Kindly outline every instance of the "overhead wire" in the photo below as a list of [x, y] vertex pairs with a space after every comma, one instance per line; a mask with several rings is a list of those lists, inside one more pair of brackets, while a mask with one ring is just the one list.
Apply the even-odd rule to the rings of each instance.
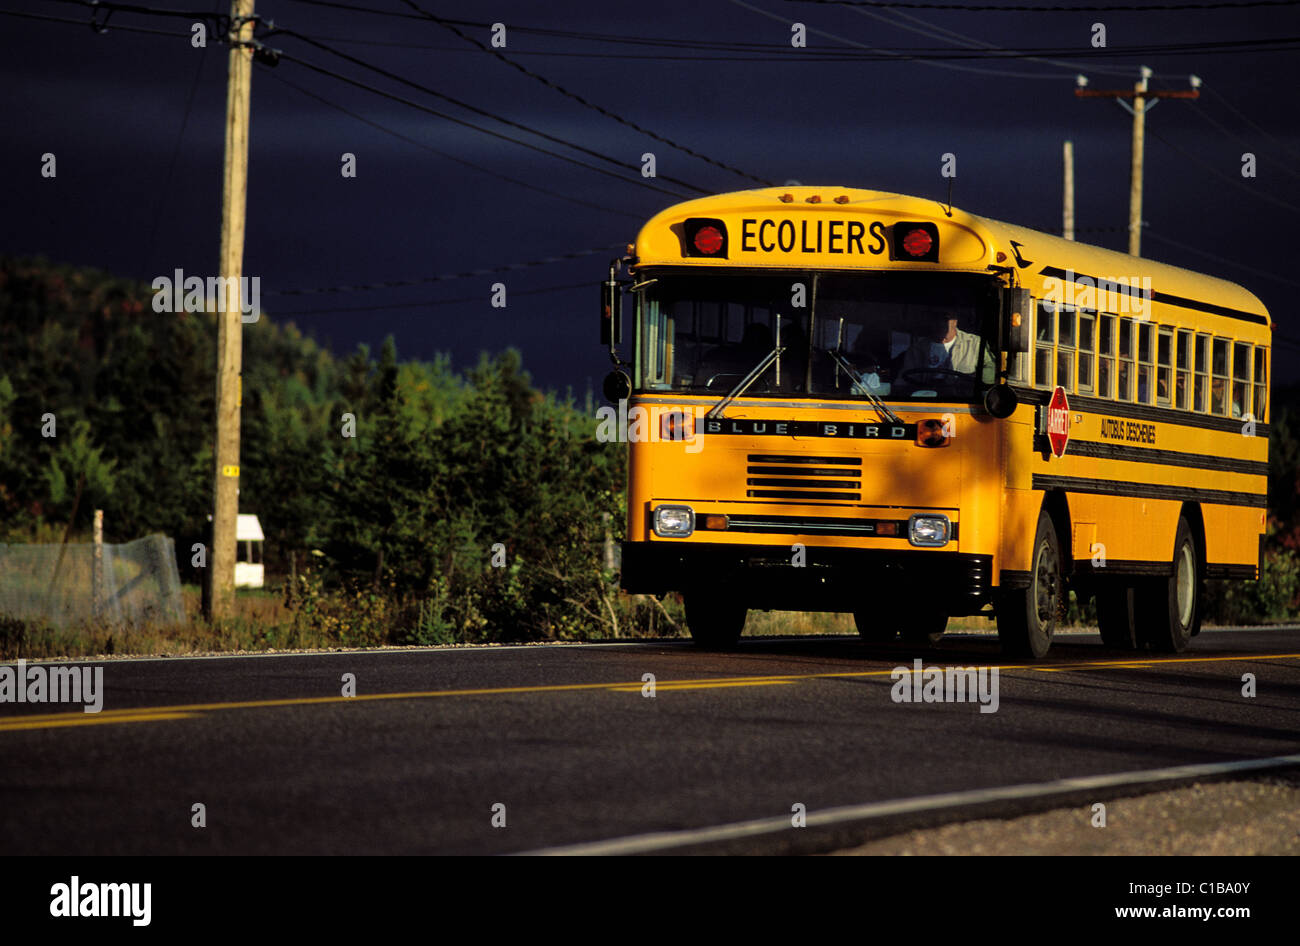
[[[409, 87], [442, 100], [478, 115], [615, 165], [626, 170], [640, 170], [635, 167], [608, 155], [585, 146], [531, 127], [473, 105], [461, 99], [445, 94], [425, 85], [332, 47], [296, 30], [277, 28], [274, 34], [291, 36], [323, 51]], [[707, 189], [670, 175], [656, 175], [657, 180], [663, 180], [702, 194], [711, 192]]]
[[771, 182], [679, 143], [623, 116], [611, 111], [564, 87], [545, 76], [524, 66], [462, 31], [458, 26], [424, 9], [412, 0], [402, 0], [407, 6], [429, 18], [433, 22], [528, 77], [595, 112], [688, 155], [760, 185], [769, 186]]
[[334, 110], [402, 141], [478, 172], [542, 194], [584, 207], [635, 219], [644, 219], [642, 215], [583, 200], [572, 195], [548, 188], [495, 171], [480, 164], [461, 158], [404, 134], [366, 117], [313, 92], [285, 78], [276, 71], [267, 71], [266, 76]]
[[280, 58], [326, 76], [472, 130], [488, 136], [521, 146], [620, 181], [658, 192], [676, 198], [686, 196], [680, 193], [658, 185], [638, 176], [634, 177], [619, 173], [499, 132], [479, 126], [420, 103], [286, 53], [282, 53]]

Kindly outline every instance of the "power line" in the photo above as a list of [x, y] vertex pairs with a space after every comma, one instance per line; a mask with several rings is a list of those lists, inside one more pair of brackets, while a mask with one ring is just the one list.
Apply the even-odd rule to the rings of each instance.
[[686, 196], [651, 183], [639, 177], [632, 177], [612, 171], [490, 129], [485, 128], [411, 100], [293, 56], [282, 53], [280, 58], [321, 74], [434, 116], [501, 140], [521, 146], [629, 184], [640, 186], [676, 198]]
[[[736, 55], [591, 53], [547, 50], [512, 50], [512, 56], [525, 56], [630, 61], [779, 63], [792, 65], [918, 61], [926, 64], [933, 61], [1001, 59], [1058, 64], [1075, 72], [1073, 66], [1040, 57], [1070, 53], [1074, 49], [1046, 48], [1012, 49], [993, 46], [955, 50], [948, 47], [865, 47], [869, 52], [860, 53], [846, 49], [801, 49], [796, 51], [777, 45], [778, 53], [740, 53]], [[1232, 53], [1293, 52], [1300, 40], [1298, 36], [1231, 41], [1206, 45], [1202, 43], [1110, 48], [1095, 51], [1097, 58], [1176, 56], [1218, 52]], [[450, 52], [473, 53], [472, 49], [433, 44], [370, 40], [339, 36], [316, 36], [318, 40], [357, 45]], [[1089, 63], [1085, 68], [1090, 73], [1106, 75], [1130, 75], [1132, 70], [1124, 68], [1104, 69]], [[1021, 75], [1032, 78], [1060, 80], [1068, 77], [1043, 73], [1017, 74], [992, 71], [996, 75]], [[1272, 45], [1276, 48], [1246, 48]]]
[[[1231, 141], [1239, 145], [1243, 144], [1240, 137], [1208, 114], [1204, 108], [1193, 110], [1208, 123]], [[1300, 179], [1300, 173], [1290, 168], [1286, 160], [1276, 162], [1272, 166], [1293, 177]]]
[[792, 2], [850, 7], [871, 7], [881, 9], [910, 9], [985, 12], [1032, 12], [1055, 13], [1094, 12], [1155, 12], [1299, 6], [1300, 0], [1214, 0], [1169, 4], [1113, 4], [1055, 5], [1027, 5], [889, 2], [878, 2], [874, 0], [786, 0]]
[[[480, 108], [457, 98], [445, 94], [342, 51], [337, 50], [295, 30], [277, 29], [278, 33], [294, 37], [315, 47], [345, 60], [476, 114], [613, 164], [626, 170], [637, 170], [636, 166], [627, 164], [617, 159], [574, 142], [543, 132]], [[659, 175], [658, 179], [670, 182], [705, 195], [710, 191], [669, 175]]]
[[[806, 31], [811, 34], [822, 36], [848, 46], [867, 50], [883, 56], [890, 56], [901, 61], [913, 61], [939, 68], [988, 76], [1059, 81], [1064, 77], [1057, 75], [993, 69], [983, 67], [962, 65], [952, 62], [931, 61], [927, 58], [906, 56], [846, 38], [830, 32], [809, 26]], [[795, 22], [783, 16], [752, 5], [744, 0], [729, 0], [732, 4], [789, 26]], [[947, 58], [973, 58], [952, 56]]]
[[1290, 279], [1218, 255], [1213, 253], [1181, 242], [1165, 236], [1144, 227], [1146, 235], [1184, 251], [1189, 252], [1262, 278], [1270, 279], [1283, 284], [1300, 287], [1300, 281]]
[[626, 244], [619, 243], [540, 258], [535, 260], [505, 264], [499, 266], [438, 275], [412, 280], [401, 280], [329, 287], [279, 290], [268, 290], [265, 295], [294, 296], [343, 293], [400, 288], [513, 272], [607, 253], [624, 249]]
[[[393, 309], [420, 308], [456, 304], [481, 303], [484, 297], [480, 294], [476, 296], [418, 302], [381, 305], [338, 307], [298, 310], [271, 313], [273, 318], [290, 316], [315, 315], [344, 312], [378, 311]], [[581, 282], [523, 290], [511, 290], [511, 297], [526, 296], [581, 288], [590, 289], [593, 284], [590, 279]]]
[[182, 144], [195, 97], [198, 89], [206, 57], [207, 46], [203, 45], [185, 103], [183, 114], [162, 187], [159, 189], [153, 222], [145, 246], [144, 260], [147, 266], [152, 261], [153, 249], [173, 177], [177, 160]]
[[[94, 25], [84, 20], [16, 11], [0, 10], [0, 16], [10, 16], [29, 19], [75, 25], [83, 28]], [[139, 33], [179, 38], [189, 38], [190, 34], [143, 27], [135, 27], [115, 25], [104, 30], [106, 32], [118, 31]]]
[[[684, 195], [651, 183], [643, 178], [617, 174], [570, 157], [481, 127], [376, 88], [294, 57], [281, 55], [285, 59], [321, 73], [469, 128], [612, 177], [678, 198]], [[279, 29], [275, 32], [293, 36], [319, 48], [398, 81], [489, 118], [597, 157], [623, 168], [633, 170], [637, 168], [578, 144], [544, 133], [470, 105], [327, 46], [293, 30]], [[207, 12], [163, 11], [131, 4], [104, 4], [108, 8], [139, 13], [156, 13], [210, 20], [215, 15]], [[659, 179], [671, 182], [703, 194], [710, 191], [668, 175], [660, 175]], [[117, 29], [183, 37], [189, 35], [140, 28], [113, 27]], [[52, 20], [79, 25], [86, 24], [72, 19], [14, 13], [13, 15]], [[80, 5], [88, 5], [85, 0], [62, 0]]]
[[1241, 120], [1261, 134], [1272, 140], [1286, 153], [1293, 157], [1300, 158], [1300, 152], [1295, 151], [1288, 147], [1280, 140], [1264, 129], [1236, 107], [1212, 86], [1207, 86], [1206, 90], [1212, 95], [1225, 107]]
[[1222, 180], [1244, 190], [1259, 199], [1292, 212], [1300, 213], [1300, 208], [1273, 197], [1257, 187], [1248, 185], [1230, 175], [1223, 172], [1195, 154], [1186, 150], [1170, 141], [1155, 131], [1148, 131], [1151, 135], [1164, 144], [1184, 157], [1198, 164]]
[[569, 90], [550, 79], [524, 66], [462, 31], [458, 26], [425, 10], [411, 0], [402, 0], [405, 4], [459, 37], [536, 81], [593, 111], [650, 137], [686, 154], [760, 185], [768, 186], [772, 183], [733, 166], [700, 153], [592, 102], [580, 95]]
[[113, 13], [120, 12], [169, 17], [191, 20], [202, 20], [206, 22], [222, 19], [228, 19], [224, 15], [210, 11], [163, 9], [136, 4], [113, 2], [113, 0], [54, 0], [54, 1], [90, 9], [94, 14], [104, 10], [110, 17]]
[[[889, 11], [895, 16], [909, 20], [918, 26], [911, 26], [891, 19], [879, 12], [856, 7], [847, 7], [850, 11], [908, 31], [943, 40], [945, 35], [950, 38], [946, 40], [950, 45], [960, 44], [972, 48], [980, 48], [994, 50], [1002, 48], [993, 44], [927, 22], [913, 15], [900, 10]], [[1077, 71], [1084, 69], [1084, 65], [1056, 59], [1034, 58], [1027, 60]], [[1123, 74], [1118, 70], [1099, 69], [1094, 64], [1085, 68], [1095, 73], [1116, 75]]]
[[324, 105], [378, 130], [448, 160], [492, 177], [559, 199], [584, 207], [635, 219], [643, 219], [643, 215], [615, 209], [588, 201], [503, 174], [485, 167], [480, 164], [460, 158], [403, 134], [380, 123], [367, 118], [319, 95], [285, 78], [275, 71], [267, 71], [265, 75]]

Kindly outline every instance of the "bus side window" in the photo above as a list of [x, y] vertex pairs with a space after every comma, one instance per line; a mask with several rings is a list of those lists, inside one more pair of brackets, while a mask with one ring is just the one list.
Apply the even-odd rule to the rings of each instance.
[[1113, 372], [1114, 346], [1114, 316], [1104, 315], [1099, 315], [1099, 329], [1097, 342], [1098, 362], [1097, 395], [1103, 398], [1109, 398], [1113, 396], [1111, 380]]
[[1119, 360], [1117, 378], [1118, 383], [1116, 396], [1118, 400], [1132, 400], [1132, 393], [1134, 369], [1133, 326], [1132, 319], [1124, 318], [1119, 320], [1119, 337], [1118, 346]]
[[1137, 402], [1145, 404], [1152, 404], [1154, 392], [1153, 361], [1154, 352], [1152, 343], [1153, 325], [1148, 322], [1140, 322], [1137, 326], [1138, 335]]
[[1173, 371], [1172, 367], [1173, 351], [1173, 328], [1162, 327], [1158, 328], [1157, 352], [1157, 378], [1156, 391], [1157, 405], [1168, 406], [1172, 403], [1173, 387]]
[[1234, 346], [1233, 361], [1233, 381], [1231, 395], [1231, 413], [1233, 417], [1240, 417], [1250, 412], [1251, 346], [1246, 343], [1236, 342]]
[[1193, 410], [1204, 413], [1207, 409], [1208, 375], [1209, 366], [1208, 361], [1209, 336], [1203, 335], [1197, 335], [1195, 341], [1194, 374], [1194, 401]]
[[1073, 393], [1075, 329], [1076, 311], [1071, 307], [1059, 306], [1057, 312], [1057, 362], [1056, 383], [1068, 393]]
[[1228, 400], [1228, 362], [1229, 352], [1227, 339], [1215, 337], [1212, 342], [1211, 375], [1211, 412], [1218, 415], [1227, 414]]
[[1080, 312], [1078, 316], [1078, 337], [1077, 390], [1081, 393], [1091, 393], [1094, 387], [1093, 366], [1095, 313]]
[[1260, 347], [1256, 347], [1254, 353], [1254, 405], [1253, 412], [1256, 420], [1261, 423], [1266, 421], [1266, 372], [1267, 349]]
[[1180, 409], [1188, 409], [1189, 383], [1189, 374], [1191, 370], [1191, 343], [1192, 333], [1188, 330], [1180, 330], [1178, 332], [1175, 406]]
[[1055, 339], [1055, 305], [1045, 301], [1040, 303], [1037, 309], [1035, 332], [1034, 375], [1033, 384], [1039, 387], [1052, 387], [1053, 346]]

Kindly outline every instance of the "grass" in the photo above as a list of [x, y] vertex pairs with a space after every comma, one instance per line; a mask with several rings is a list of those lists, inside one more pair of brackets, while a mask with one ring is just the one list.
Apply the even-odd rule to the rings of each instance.
[[[188, 620], [182, 624], [118, 628], [92, 624], [64, 628], [0, 618], [0, 660], [53, 658], [68, 659], [114, 655], [174, 655], [363, 647], [393, 644], [396, 639], [377, 633], [362, 613], [357, 627], [307, 620], [285, 605], [281, 589], [239, 589], [235, 599], [235, 614], [227, 619], [210, 622], [202, 620], [200, 588], [187, 584], [181, 589]], [[857, 635], [851, 614], [751, 610], [744, 629], [747, 637]], [[622, 638], [687, 637], [680, 602], [671, 595], [660, 605], [638, 595], [620, 598]], [[991, 616], [951, 617], [947, 630], [995, 632], [997, 626]], [[344, 603], [351, 614], [368, 608]]]

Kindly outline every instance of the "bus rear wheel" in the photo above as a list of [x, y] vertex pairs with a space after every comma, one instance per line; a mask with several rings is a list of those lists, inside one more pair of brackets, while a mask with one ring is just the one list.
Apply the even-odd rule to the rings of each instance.
[[1135, 598], [1138, 630], [1145, 644], [1155, 650], [1170, 653], [1181, 652], [1187, 647], [1191, 637], [1199, 632], [1202, 615], [1201, 587], [1202, 575], [1199, 550], [1187, 520], [1180, 516], [1175, 538], [1172, 571], [1168, 578], [1157, 579], [1139, 588]]
[[1000, 594], [996, 608], [998, 636], [1005, 652], [1022, 656], [1043, 657], [1049, 650], [1054, 632], [1063, 612], [1065, 599], [1064, 566], [1055, 527], [1050, 516], [1044, 509], [1040, 514], [1034, 540], [1029, 583], [1027, 588], [1008, 591]]
[[686, 622], [693, 641], [697, 647], [707, 650], [727, 650], [734, 649], [742, 633], [747, 615], [747, 608], [744, 603], [719, 597], [716, 593], [702, 592], [690, 592], [684, 595], [684, 603]]
[[1134, 651], [1140, 647], [1135, 610], [1135, 590], [1132, 583], [1111, 579], [1099, 582], [1096, 593], [1098, 626], [1104, 645], [1110, 648]]

